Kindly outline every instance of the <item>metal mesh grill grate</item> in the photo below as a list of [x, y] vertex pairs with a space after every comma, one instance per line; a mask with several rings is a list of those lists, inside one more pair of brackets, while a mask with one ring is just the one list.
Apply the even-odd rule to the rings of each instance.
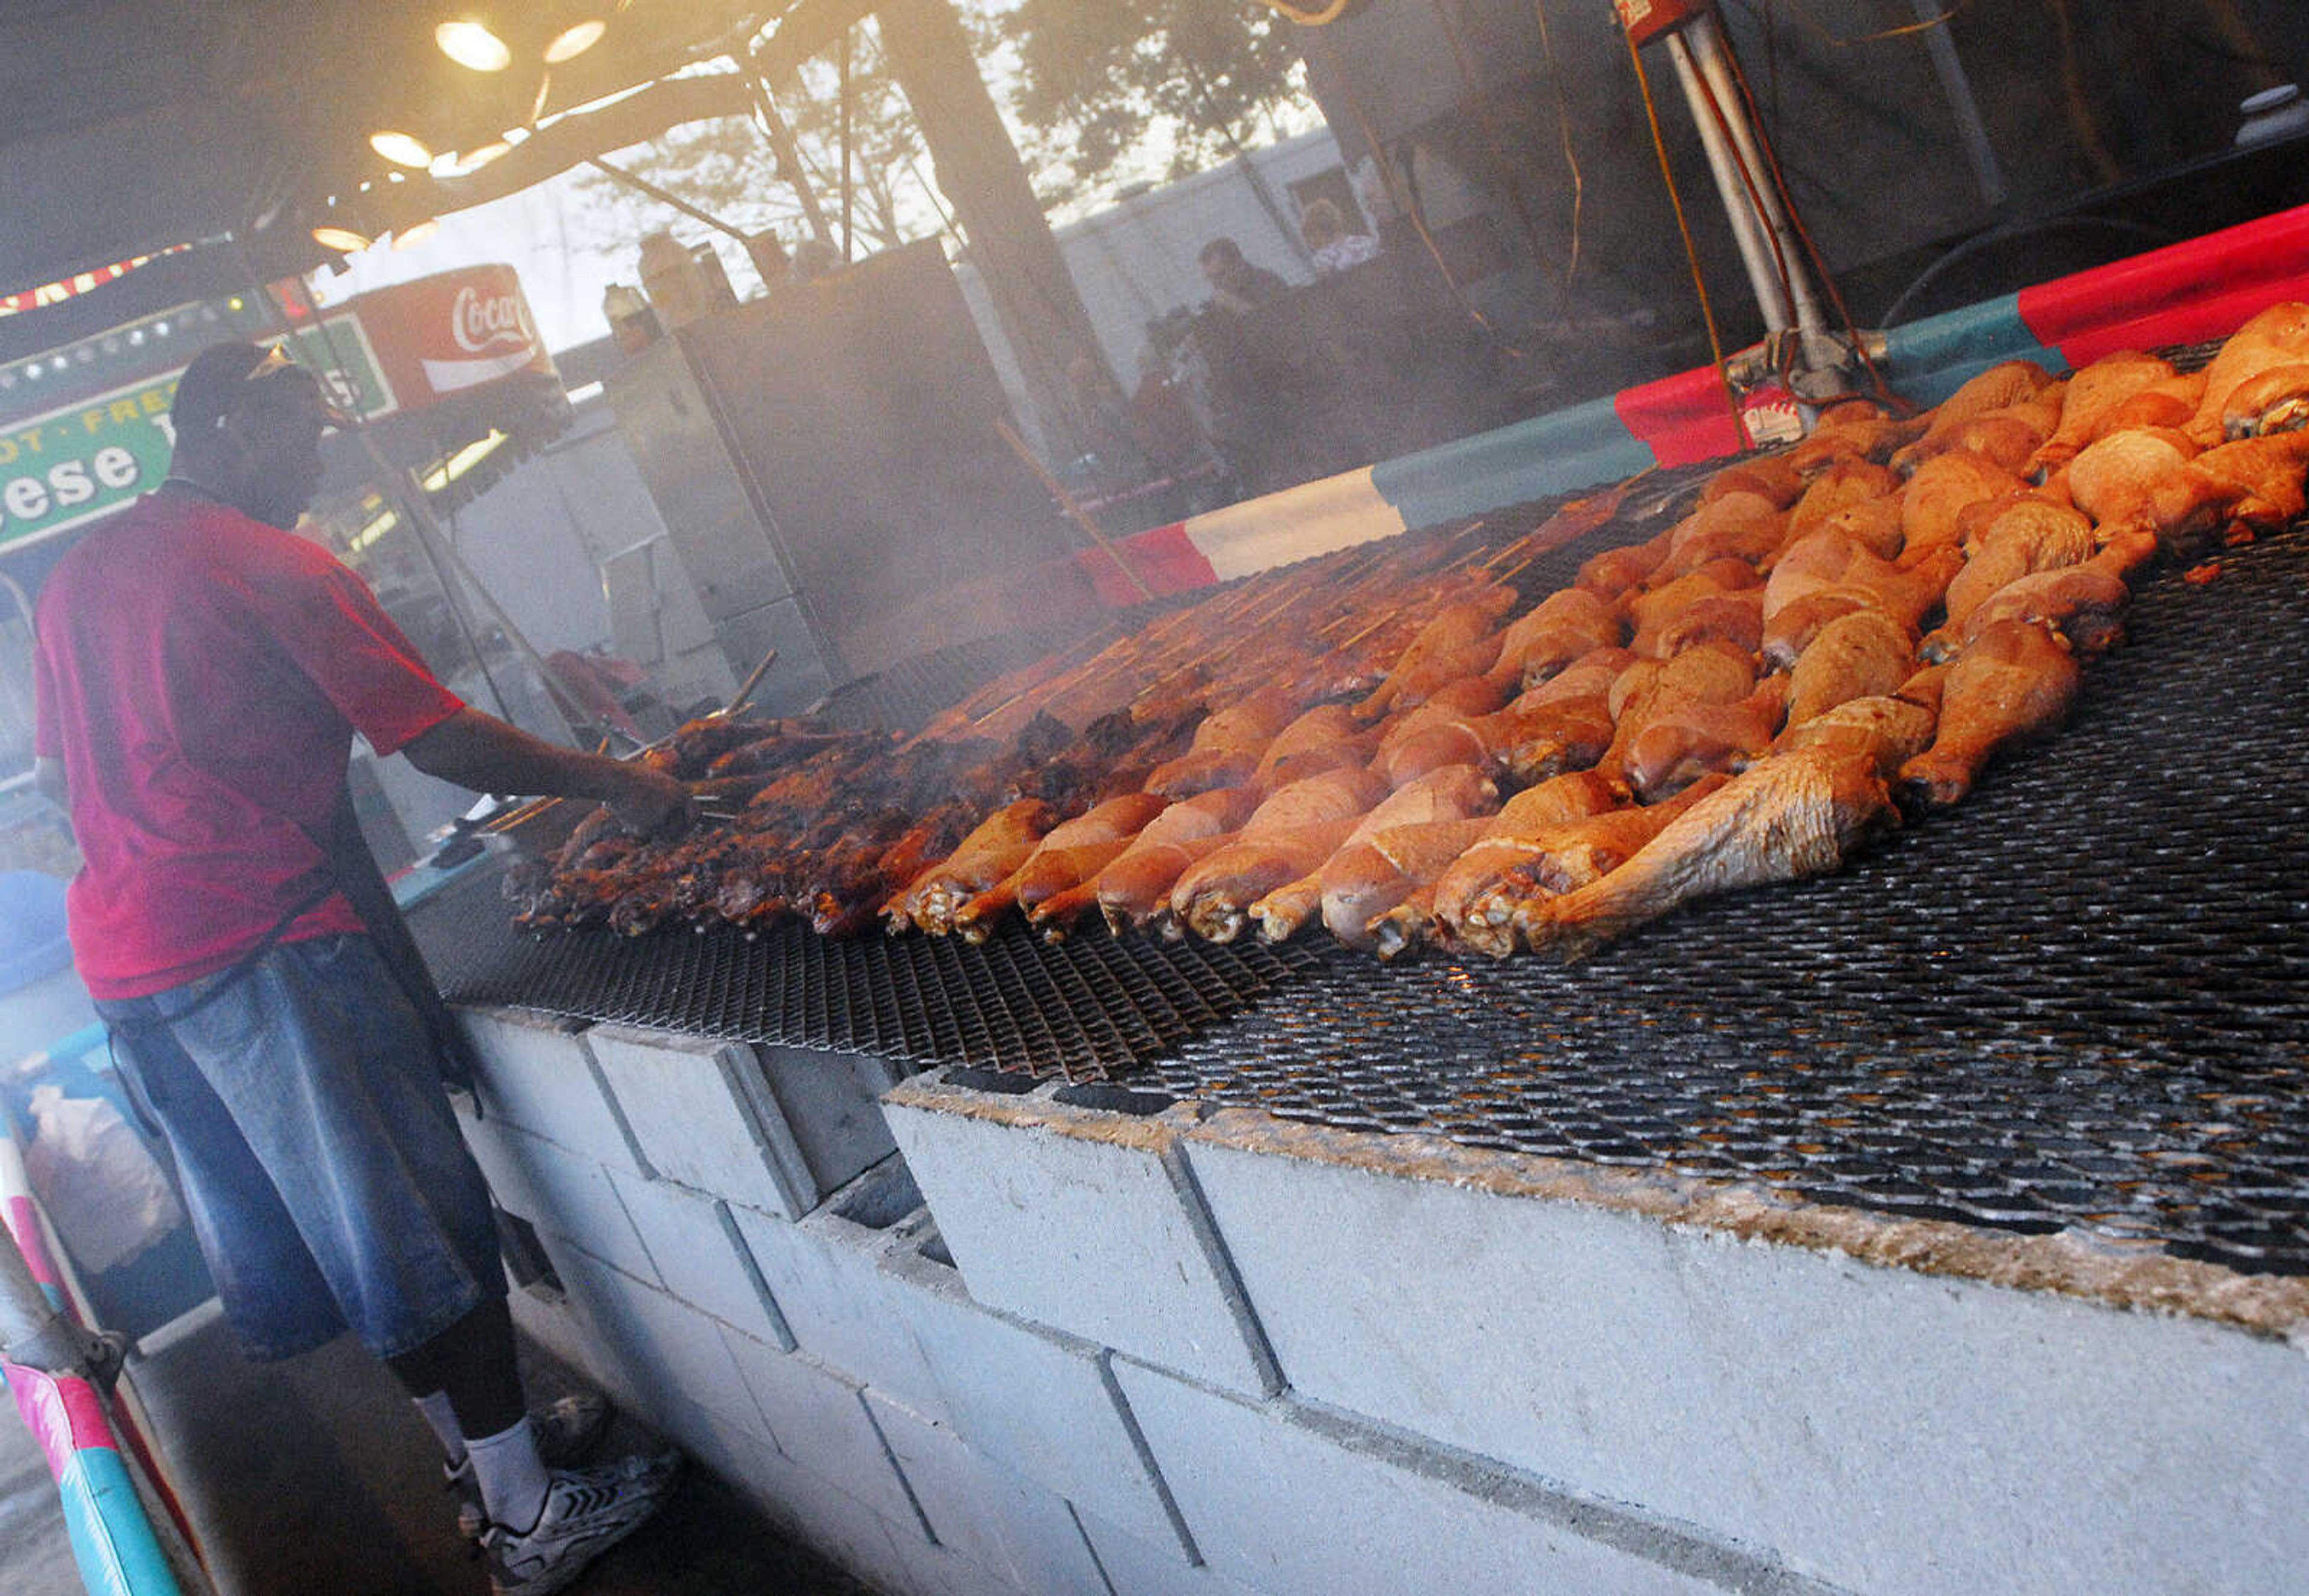
[[2076, 717], [2054, 741], [1995, 769], [1966, 804], [1868, 854], [1840, 875], [1719, 900], [1676, 914], [1579, 966], [1433, 962], [1375, 979], [1367, 962], [1331, 948], [1291, 997], [1154, 1066], [1164, 1090], [1359, 1128], [1417, 1130], [1534, 1153], [1765, 1181], [1814, 1200], [2025, 1230], [2080, 1228], [2254, 1271], [2309, 1272], [2309, 795], [2294, 774], [2309, 733], [2309, 533], [2300, 529], [2223, 557], [2223, 575], [2203, 591], [2166, 577], [2135, 602], [2128, 646], [2090, 668]]
[[[1812, 1200], [2018, 1230], [2078, 1229], [2256, 1272], [2309, 1271], [2309, 790], [2291, 776], [2309, 736], [2309, 534], [2300, 529], [2225, 556], [2221, 578], [2202, 590], [2166, 575], [2133, 604], [2128, 646], [2092, 665], [2073, 721], [2055, 740], [1996, 768], [1967, 803], [1867, 854], [1841, 874], [1688, 908], [1570, 970], [1539, 960], [1383, 967], [1319, 940], [1279, 950], [1087, 937], [1049, 949], [1012, 925], [982, 948], [925, 937], [828, 943], [791, 925], [751, 942], [733, 933], [527, 937], [512, 930], [488, 880], [460, 884], [418, 913], [418, 930], [453, 996], [728, 1037], [1077, 1079], [1127, 1072], [1133, 1086], [1364, 1129], [1425, 1131], [1477, 1145], [1767, 1183]], [[1518, 579], [1538, 590], [1561, 582], [1585, 549], [1542, 559]]]
[[906, 731], [917, 729], [983, 684], [1006, 672], [1032, 664], [1094, 629], [1086, 627], [1044, 634], [1006, 633], [958, 645], [895, 664], [843, 686], [833, 695], [826, 713], [839, 724], [854, 729], [882, 728]]
[[650, 1026], [720, 1038], [863, 1053], [928, 1065], [956, 1064], [1091, 1080], [1146, 1063], [1194, 1035], [1245, 1011], [1269, 990], [1318, 961], [1311, 950], [1173, 944], [1111, 937], [1099, 928], [1052, 947], [1014, 922], [977, 947], [952, 938], [868, 936], [831, 941], [790, 922], [752, 940], [735, 931], [667, 932], [629, 941], [594, 930], [532, 937], [511, 928], [495, 871], [483, 871], [443, 890], [411, 915], [412, 927], [452, 1002], [511, 1004], [596, 1020]]

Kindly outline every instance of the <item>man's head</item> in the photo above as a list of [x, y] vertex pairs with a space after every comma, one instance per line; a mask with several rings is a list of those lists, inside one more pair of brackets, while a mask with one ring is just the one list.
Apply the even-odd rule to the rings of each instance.
[[279, 347], [229, 342], [201, 351], [180, 377], [171, 411], [175, 438], [172, 471], [259, 521], [283, 528], [293, 525], [317, 490], [322, 475], [319, 439], [342, 419], [325, 401], [314, 374], [295, 365]]
[[1252, 270], [1237, 242], [1230, 237], [1222, 236], [1208, 241], [1198, 253], [1198, 263], [1206, 280], [1215, 290], [1224, 292], [1241, 293], [1250, 283]]

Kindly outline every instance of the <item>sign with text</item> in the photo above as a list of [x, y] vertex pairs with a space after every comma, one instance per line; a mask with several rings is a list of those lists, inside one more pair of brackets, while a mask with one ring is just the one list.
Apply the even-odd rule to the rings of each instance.
[[[0, 426], [0, 550], [18, 547], [66, 531], [115, 509], [157, 486], [167, 472], [174, 441], [168, 412], [181, 368]], [[291, 340], [294, 358], [316, 374], [339, 406], [367, 420], [394, 407], [367, 339], [351, 317], [341, 317], [298, 332]]]
[[537, 331], [514, 269], [493, 264], [444, 273], [372, 291], [350, 302], [382, 359], [385, 376], [402, 409], [413, 410], [524, 372], [552, 378], [556, 369]]

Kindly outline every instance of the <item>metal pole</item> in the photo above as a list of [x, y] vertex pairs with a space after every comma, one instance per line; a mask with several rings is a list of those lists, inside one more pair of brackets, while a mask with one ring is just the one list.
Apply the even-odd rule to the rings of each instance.
[[[379, 474], [397, 483], [402, 499], [401, 506], [429, 553], [445, 560], [468, 589], [483, 603], [519, 653], [526, 659], [546, 691], [545, 703], [560, 725], [561, 740], [571, 746], [582, 746], [552, 697], [553, 678], [543, 659], [516, 623], [463, 559], [433, 516], [424, 487], [413, 470], [402, 468], [396, 473], [372, 437], [363, 430], [362, 442]], [[482, 653], [479, 639], [475, 639], [477, 661]]]
[[788, 124], [776, 108], [766, 85], [757, 80], [754, 88], [764, 134], [770, 143], [779, 169], [787, 175], [814, 238], [829, 246], [834, 243], [832, 228], [808, 178], [808, 172]]
[[587, 163], [616, 180], [653, 199], [744, 244], [748, 237], [742, 230], [682, 199], [667, 190], [626, 169], [596, 157], [588, 157]]
[[[1807, 333], [1825, 333], [1829, 325], [1804, 264], [1803, 244], [1781, 204], [1737, 83], [1728, 64], [1729, 47], [1717, 16], [1712, 13], [1701, 15], [1685, 30], [1697, 66], [1730, 128], [1733, 140], [1762, 206], [1761, 222], [1777, 243], [1777, 256], [1786, 263], [1789, 289], [1794, 297], [1794, 325]], [[1741, 203], [1748, 203], [1745, 186], [1738, 191]]]
[[2002, 203], [2008, 194], [1981, 113], [1945, 21], [1948, 13], [1941, 0], [1913, 0], [1913, 10], [1920, 21], [1928, 24], [1924, 35], [1926, 48], [1956, 119], [1959, 134], [1985, 204], [1993, 206]]
[[840, 190], [843, 259], [846, 265], [854, 259], [852, 150], [852, 78], [853, 30], [844, 29], [839, 58], [838, 136], [841, 169]]
[[1784, 330], [1795, 325], [1794, 313], [1782, 284], [1769, 240], [1738, 174], [1734, 157], [1708, 104], [1707, 93], [1683, 34], [1688, 30], [1669, 35], [1665, 44], [1692, 116], [1754, 294], [1768, 331]]

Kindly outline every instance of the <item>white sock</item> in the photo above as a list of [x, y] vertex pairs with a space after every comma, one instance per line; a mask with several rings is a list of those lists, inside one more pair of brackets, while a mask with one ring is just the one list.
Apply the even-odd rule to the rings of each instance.
[[437, 1436], [451, 1470], [461, 1467], [466, 1460], [467, 1451], [463, 1436], [445, 1391], [412, 1398], [416, 1407]]
[[514, 1426], [493, 1436], [466, 1439], [466, 1452], [474, 1467], [486, 1513], [492, 1522], [521, 1534], [534, 1529], [545, 1507], [549, 1476], [539, 1454], [529, 1418], [525, 1416]]

